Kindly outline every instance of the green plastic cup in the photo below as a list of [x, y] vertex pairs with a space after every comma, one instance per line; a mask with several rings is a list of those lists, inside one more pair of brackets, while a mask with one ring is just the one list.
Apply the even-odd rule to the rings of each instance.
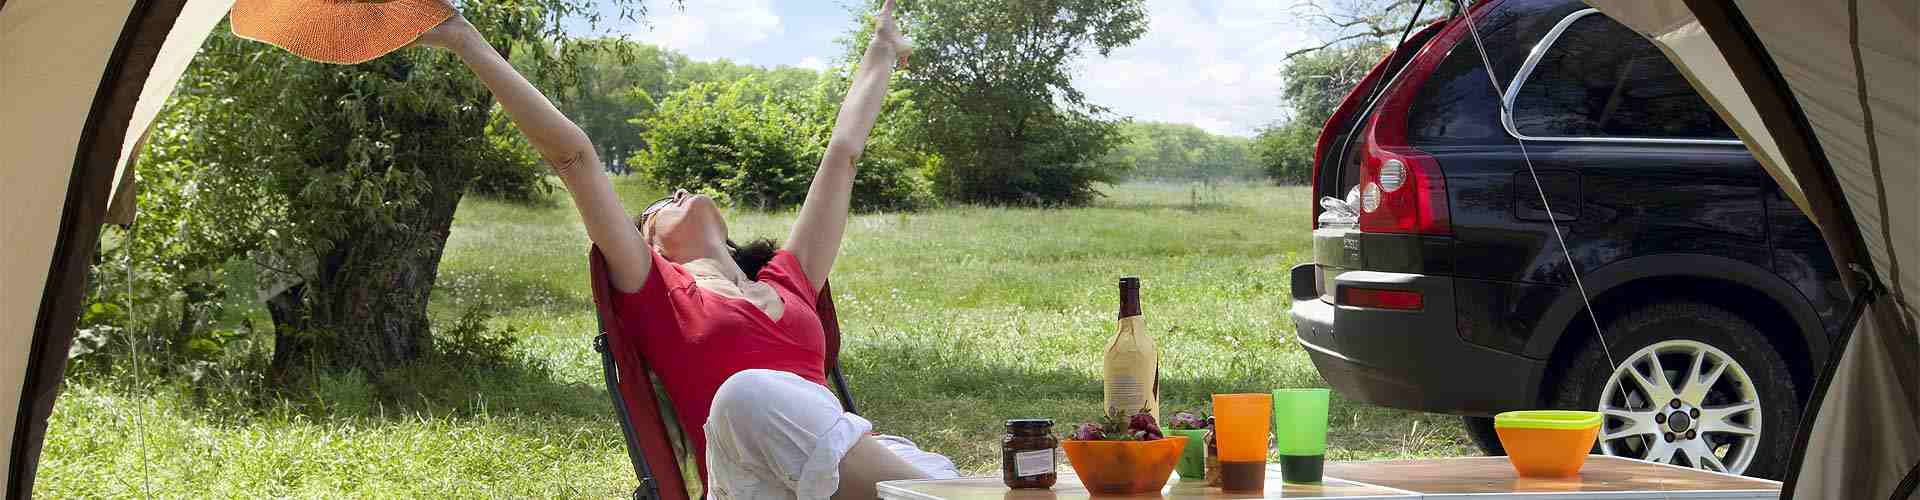
[[1281, 389], [1273, 391], [1273, 412], [1276, 449], [1282, 469], [1282, 480], [1287, 483], [1314, 484], [1322, 482], [1330, 397], [1329, 389]]
[[1176, 470], [1183, 480], [1197, 480], [1204, 479], [1205, 465], [1205, 446], [1204, 439], [1208, 430], [1203, 429], [1195, 430], [1184, 430], [1176, 429], [1167, 431], [1169, 435], [1186, 436], [1188, 440], [1182, 454], [1177, 463]]

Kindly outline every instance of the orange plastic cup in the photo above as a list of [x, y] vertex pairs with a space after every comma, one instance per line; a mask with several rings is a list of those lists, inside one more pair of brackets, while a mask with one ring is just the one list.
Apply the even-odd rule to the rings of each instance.
[[1265, 393], [1251, 394], [1213, 394], [1216, 440], [1219, 457], [1222, 462], [1265, 462], [1267, 455], [1267, 446], [1271, 423], [1272, 395]]
[[1495, 430], [1517, 473], [1522, 477], [1543, 478], [1560, 478], [1577, 476], [1593, 446], [1602, 421], [1601, 414], [1588, 411], [1533, 410], [1507, 412], [1496, 415]]

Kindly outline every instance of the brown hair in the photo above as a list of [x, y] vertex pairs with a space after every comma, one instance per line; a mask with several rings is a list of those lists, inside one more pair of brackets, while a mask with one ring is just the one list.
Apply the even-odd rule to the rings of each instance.
[[749, 278], [757, 281], [759, 272], [763, 268], [773, 259], [778, 249], [778, 244], [767, 238], [751, 239], [745, 246], [736, 245], [732, 240], [727, 240], [727, 245], [731, 252], [734, 261]]

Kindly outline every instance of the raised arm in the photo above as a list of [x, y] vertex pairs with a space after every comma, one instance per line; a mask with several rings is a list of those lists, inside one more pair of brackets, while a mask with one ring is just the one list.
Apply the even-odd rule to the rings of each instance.
[[618, 199], [593, 146], [585, 133], [556, 109], [546, 97], [504, 60], [466, 20], [457, 15], [422, 36], [416, 43], [447, 48], [459, 57], [491, 91], [516, 124], [563, 182], [581, 216], [590, 238], [608, 260], [611, 284], [625, 293], [636, 291], [643, 285], [652, 265], [652, 259], [639, 232]]
[[894, 18], [895, 0], [887, 0], [877, 16], [877, 29], [854, 75], [851, 86], [837, 116], [829, 144], [786, 245], [787, 251], [796, 257], [813, 287], [817, 290], [825, 283], [837, 256], [848, 218], [855, 165], [862, 153], [883, 104], [893, 63], [898, 59], [904, 62], [907, 50]]

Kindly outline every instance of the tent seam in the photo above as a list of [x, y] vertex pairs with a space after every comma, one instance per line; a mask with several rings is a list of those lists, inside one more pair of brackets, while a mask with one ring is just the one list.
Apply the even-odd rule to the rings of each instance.
[[1887, 289], [1887, 295], [1900, 311], [1901, 320], [1910, 327], [1913, 323], [1907, 301], [1902, 289], [1901, 268], [1892, 236], [1886, 188], [1880, 157], [1868, 83], [1859, 41], [1859, 21], [1858, 0], [1848, 0], [1849, 24], [1849, 43], [1856, 84], [1856, 92], [1862, 115], [1861, 123], [1868, 155], [1868, 163], [1875, 182], [1880, 231], [1880, 235], [1886, 250], [1890, 285]]

